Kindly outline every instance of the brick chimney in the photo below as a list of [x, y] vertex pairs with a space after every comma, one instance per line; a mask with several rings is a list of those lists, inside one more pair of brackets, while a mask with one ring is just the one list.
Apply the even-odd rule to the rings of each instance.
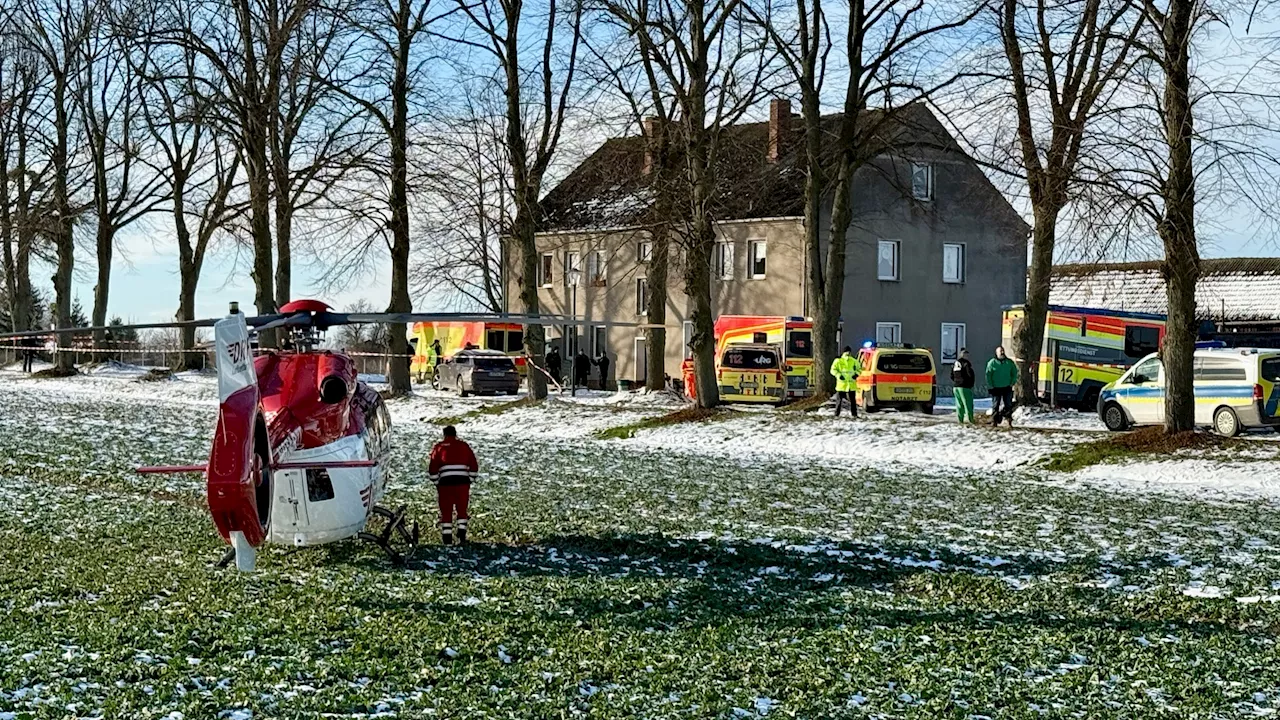
[[647, 176], [652, 172], [654, 159], [653, 152], [653, 148], [659, 133], [661, 120], [660, 118], [651, 116], [645, 119], [643, 123], [643, 136], [645, 140], [645, 145], [642, 174]]
[[778, 98], [770, 101], [769, 132], [768, 159], [770, 163], [776, 163], [790, 141], [791, 123], [790, 100]]

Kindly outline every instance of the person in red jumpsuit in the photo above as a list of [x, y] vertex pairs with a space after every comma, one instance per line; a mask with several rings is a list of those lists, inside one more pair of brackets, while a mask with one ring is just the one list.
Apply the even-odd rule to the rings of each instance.
[[[451, 425], [443, 429], [444, 439], [435, 445], [430, 454], [429, 465], [429, 477], [437, 487], [442, 539], [444, 545], [452, 545], [455, 529], [459, 545], [466, 542], [469, 516], [468, 511], [470, 486], [478, 472], [478, 461], [469, 445], [457, 437], [456, 429]], [[454, 518], [456, 509], [456, 525]]]

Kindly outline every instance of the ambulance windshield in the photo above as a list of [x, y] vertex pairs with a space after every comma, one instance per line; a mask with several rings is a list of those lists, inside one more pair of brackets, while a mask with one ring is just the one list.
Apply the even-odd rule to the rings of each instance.
[[788, 357], [801, 358], [812, 358], [811, 335], [810, 331], [793, 331], [788, 335], [787, 354]]

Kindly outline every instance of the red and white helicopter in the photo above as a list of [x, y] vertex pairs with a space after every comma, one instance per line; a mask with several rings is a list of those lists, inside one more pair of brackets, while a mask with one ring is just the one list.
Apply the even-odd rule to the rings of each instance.
[[[390, 417], [380, 394], [358, 379], [355, 365], [349, 355], [317, 348], [324, 330], [345, 324], [491, 320], [528, 325], [582, 325], [581, 321], [555, 316], [394, 313], [349, 314], [332, 312], [325, 303], [314, 300], [298, 300], [282, 306], [278, 314], [246, 318], [233, 303], [227, 318], [125, 326], [135, 328], [213, 326], [219, 399], [217, 424], [207, 465], [140, 467], [138, 473], [205, 473], [208, 507], [220, 535], [231, 546], [219, 565], [234, 561], [240, 571], [254, 570], [257, 550], [264, 542], [305, 548], [355, 537], [377, 544], [397, 563], [405, 557], [392, 543], [398, 539], [411, 550], [418, 542], [418, 525], [408, 526], [404, 507], [394, 510], [381, 506], [388, 480], [384, 463], [390, 449]], [[249, 328], [261, 331], [279, 328], [288, 333], [280, 349], [253, 354]], [[1, 334], [0, 340], [87, 332], [96, 328]]]

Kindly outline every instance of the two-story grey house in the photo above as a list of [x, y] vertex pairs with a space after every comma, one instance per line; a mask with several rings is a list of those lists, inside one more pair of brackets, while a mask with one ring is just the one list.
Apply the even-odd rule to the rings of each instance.
[[[848, 232], [841, 341], [854, 346], [868, 340], [909, 343], [930, 348], [941, 363], [953, 359], [959, 347], [968, 346], [980, 364], [1000, 341], [1001, 305], [1024, 302], [1028, 226], [926, 107], [917, 104], [898, 115], [893, 150], [860, 169], [852, 188], [853, 222]], [[609, 139], [543, 198], [539, 236], [541, 301], [544, 312], [582, 316], [593, 323], [575, 339], [554, 330], [549, 335], [567, 352], [578, 346], [593, 354], [603, 348], [612, 358], [615, 379], [644, 380], [647, 347], [644, 333], [611, 324], [645, 322], [650, 235], [646, 222], [654, 193], [644, 135]], [[774, 100], [768, 122], [743, 123], [724, 130], [720, 158], [715, 250], [712, 257], [713, 305], [716, 314], [807, 316], [803, 213], [804, 174], [796, 154], [803, 152], [803, 125], [784, 101]], [[690, 304], [682, 285], [683, 259], [674, 247], [668, 280], [666, 373], [678, 378], [691, 334]], [[823, 204], [822, 230], [829, 228], [830, 197]], [[949, 385], [949, 372], [940, 368], [939, 384]], [[829, 121], [833, 133], [838, 117]]]

